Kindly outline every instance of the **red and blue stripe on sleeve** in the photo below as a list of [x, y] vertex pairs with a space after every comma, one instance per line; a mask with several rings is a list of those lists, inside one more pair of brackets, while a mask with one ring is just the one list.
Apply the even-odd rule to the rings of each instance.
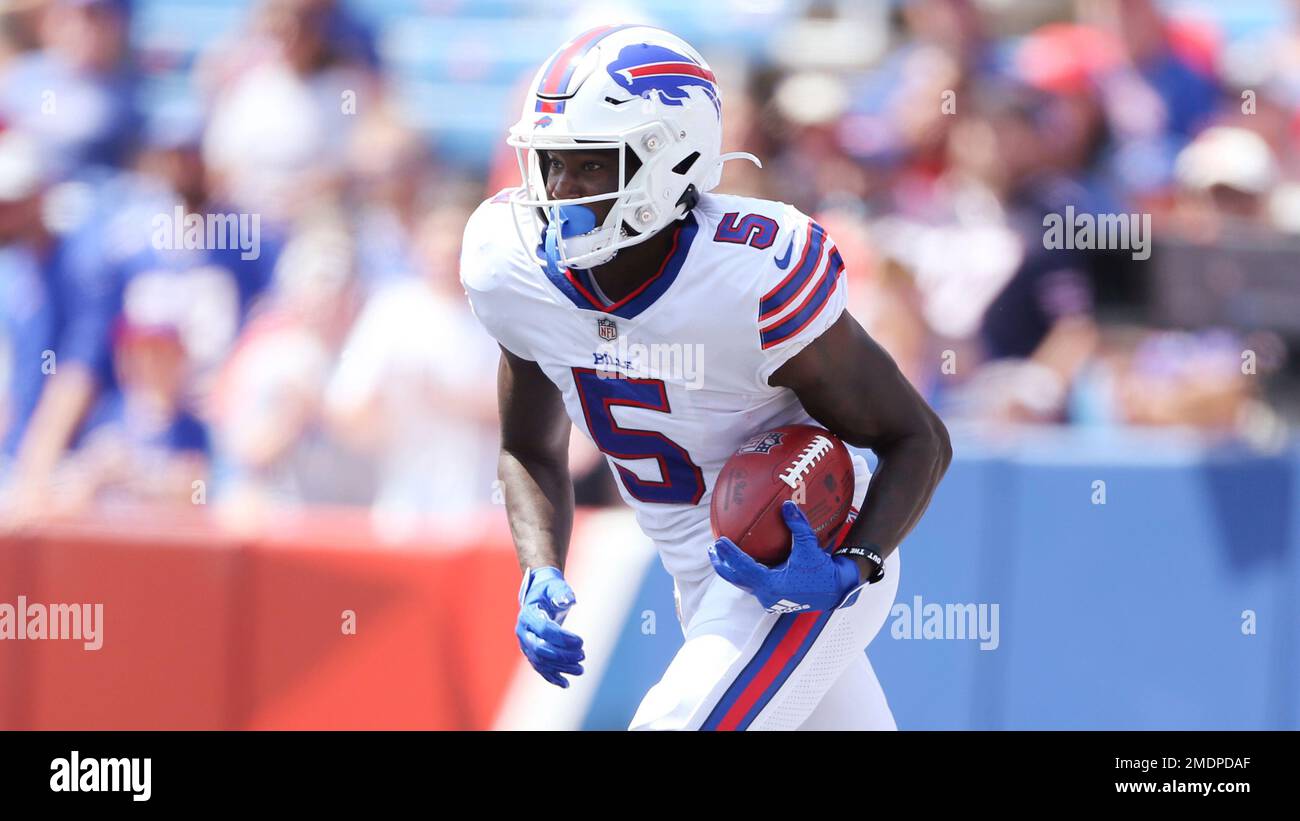
[[794, 337], [815, 320], [830, 302], [844, 269], [844, 264], [840, 254], [821, 227], [810, 219], [799, 259], [790, 274], [761, 298], [759, 309], [760, 346], [765, 350], [776, 346]]

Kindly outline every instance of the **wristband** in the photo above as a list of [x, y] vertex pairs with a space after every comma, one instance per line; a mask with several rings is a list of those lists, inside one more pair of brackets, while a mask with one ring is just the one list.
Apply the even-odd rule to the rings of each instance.
[[851, 558], [863, 557], [874, 563], [876, 569], [866, 580], [866, 584], [874, 584], [884, 579], [884, 560], [874, 545], [850, 545], [842, 546], [834, 552], [834, 556], [847, 556]]

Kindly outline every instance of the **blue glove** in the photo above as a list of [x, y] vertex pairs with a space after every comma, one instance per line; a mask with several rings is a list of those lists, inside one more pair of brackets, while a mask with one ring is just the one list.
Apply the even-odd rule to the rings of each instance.
[[710, 560], [719, 576], [756, 597], [769, 613], [831, 610], [839, 606], [851, 592], [861, 584], [859, 570], [855, 562], [847, 556], [834, 557], [818, 544], [816, 534], [797, 505], [787, 500], [782, 507], [782, 515], [793, 536], [792, 552], [786, 562], [774, 568], [770, 568], [756, 561], [725, 537], [718, 539], [709, 551]]
[[522, 652], [537, 672], [547, 681], [565, 689], [570, 683], [561, 674], [580, 675], [584, 672], [580, 662], [585, 659], [581, 638], [561, 626], [569, 609], [576, 601], [575, 595], [558, 568], [551, 567], [530, 569], [524, 576], [519, 595], [521, 606], [515, 630]]

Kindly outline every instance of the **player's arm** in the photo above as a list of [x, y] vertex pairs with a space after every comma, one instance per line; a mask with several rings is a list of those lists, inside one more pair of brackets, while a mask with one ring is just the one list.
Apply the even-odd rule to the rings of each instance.
[[560, 392], [536, 363], [519, 357], [503, 348], [497, 377], [501, 438], [498, 472], [505, 494], [507, 515], [524, 579], [520, 592], [521, 608], [515, 630], [523, 653], [541, 676], [559, 687], [569, 686], [562, 674], [581, 675], [583, 655], [581, 638], [560, 626], [576, 599], [562, 574], [572, 527], [574, 500], [567, 459], [570, 425]]
[[[869, 448], [880, 458], [859, 516], [846, 539], [846, 544], [874, 544], [884, 559], [893, 552], [922, 516], [952, 457], [951, 445], [945, 425], [901, 373], [894, 361], [847, 312], [843, 312], [833, 325], [774, 372], [768, 382], [793, 390], [811, 416], [851, 445]], [[860, 568], [866, 573], [868, 567], [859, 559]]]
[[498, 373], [498, 399], [501, 439], [498, 474], [503, 486], [509, 523], [522, 571], [549, 566], [563, 569], [571, 532], [574, 506], [573, 489], [568, 468], [569, 422], [560, 392], [536, 363], [516, 356], [503, 347]]

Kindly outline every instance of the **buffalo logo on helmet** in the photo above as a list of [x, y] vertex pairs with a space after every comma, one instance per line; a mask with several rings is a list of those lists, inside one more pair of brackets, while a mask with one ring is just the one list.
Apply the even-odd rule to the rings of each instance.
[[685, 55], [662, 46], [644, 43], [626, 46], [620, 52], [618, 58], [608, 66], [609, 75], [618, 85], [634, 96], [646, 97], [655, 92], [663, 104], [679, 106], [689, 97], [689, 88], [694, 87], [702, 89], [712, 102], [720, 116], [720, 103], [713, 73]]

